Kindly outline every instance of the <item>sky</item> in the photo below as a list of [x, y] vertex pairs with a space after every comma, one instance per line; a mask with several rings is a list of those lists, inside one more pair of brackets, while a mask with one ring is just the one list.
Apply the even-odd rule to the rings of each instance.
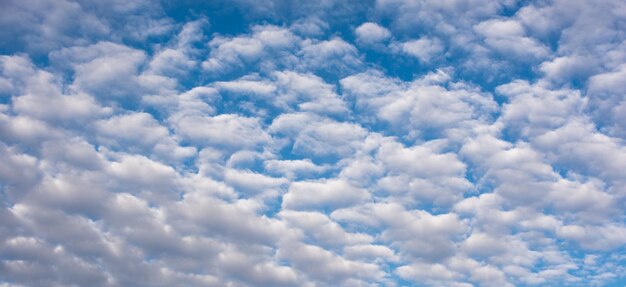
[[316, 1], [174, 0], [0, 0], [0, 287], [35, 286], [320, 286], [434, 286], [626, 286], [626, 2], [620, 0], [322, 0]]

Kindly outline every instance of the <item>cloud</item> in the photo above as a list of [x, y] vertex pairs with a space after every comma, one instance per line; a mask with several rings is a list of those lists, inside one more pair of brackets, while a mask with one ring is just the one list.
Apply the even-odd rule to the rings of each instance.
[[0, 146], [0, 150], [3, 161], [7, 163], [0, 171], [0, 177], [2, 178], [2, 182], [7, 185], [6, 192], [9, 197], [9, 200], [13, 201], [23, 196], [25, 192], [32, 188], [41, 180], [42, 174], [37, 165], [37, 159], [26, 154], [20, 154], [10, 149], [5, 145]]
[[183, 77], [188, 76], [190, 71], [196, 69], [198, 65], [196, 58], [199, 51], [193, 46], [204, 39], [203, 28], [208, 26], [206, 19], [202, 19], [187, 23], [183, 26], [178, 35], [175, 43], [170, 47], [166, 47], [161, 50], [151, 59], [148, 70], [152, 73], [165, 76], [178, 77]]
[[221, 147], [242, 148], [255, 148], [271, 140], [271, 137], [261, 127], [258, 119], [240, 116], [233, 114], [224, 114], [211, 117], [196, 115], [174, 115], [171, 120], [177, 133], [184, 139], [196, 143], [203, 145], [213, 145]]
[[383, 240], [389, 243], [400, 251], [402, 256], [423, 260], [430, 262], [438, 262], [454, 254], [455, 248], [453, 241], [454, 236], [460, 235], [465, 231], [466, 227], [464, 223], [460, 221], [455, 214], [447, 214], [433, 215], [424, 211], [417, 211], [411, 212], [396, 204], [380, 204], [373, 207], [374, 216], [382, 223], [385, 228], [381, 235]]
[[339, 38], [333, 38], [323, 41], [304, 41], [302, 49], [300, 52], [303, 68], [320, 72], [324, 74], [328, 73], [342, 76], [353, 73], [362, 69], [363, 65], [357, 49], [352, 45]]
[[365, 45], [371, 45], [383, 42], [391, 37], [391, 32], [387, 29], [375, 23], [367, 22], [362, 24], [355, 29], [355, 34], [357, 38], [357, 41]]
[[269, 160], [264, 162], [264, 168], [269, 171], [279, 173], [291, 178], [298, 176], [312, 176], [320, 173], [326, 170], [328, 167], [314, 164], [310, 159], [306, 159], [302, 160]]
[[60, 48], [66, 45], [77, 45], [85, 42], [83, 37], [102, 37], [111, 32], [111, 29], [106, 22], [95, 14], [84, 10], [80, 4], [73, 1], [61, 1], [53, 3], [42, 1], [14, 2], [5, 2], [3, 6], [7, 13], [1, 22], [3, 38], [12, 40], [2, 42], [2, 47], [10, 51], [22, 51], [26, 49], [32, 52], [44, 54], [54, 49]]
[[283, 60], [288, 65], [290, 61], [289, 52], [297, 49], [301, 40], [300, 38], [287, 29], [270, 25], [266, 26], [256, 26], [252, 28], [252, 34], [238, 37], [229, 37], [219, 36], [215, 37], [208, 43], [211, 50], [209, 58], [202, 63], [203, 69], [210, 73], [226, 73], [249, 64], [258, 64], [262, 67], [268, 65], [272, 67], [283, 64]]
[[319, 157], [347, 156], [353, 153], [358, 147], [362, 145], [361, 141], [366, 137], [367, 131], [359, 125], [347, 122], [338, 122], [331, 119], [308, 113], [293, 113], [289, 114], [283, 114], [276, 118], [274, 120], [268, 129], [279, 136], [283, 135], [292, 141], [292, 151], [299, 154], [321, 156]]
[[317, 246], [298, 243], [286, 245], [278, 255], [283, 258], [293, 262], [294, 266], [319, 280], [328, 284], [335, 282], [339, 282], [348, 286], [357, 286], [362, 285], [371, 280], [375, 280], [380, 279], [383, 275], [382, 271], [374, 264], [348, 260], [341, 257]]
[[286, 210], [287, 211], [281, 211], [280, 216], [292, 225], [300, 228], [322, 246], [338, 247], [370, 243], [374, 240], [370, 235], [357, 233], [351, 233], [347, 232], [337, 223], [333, 221], [324, 214], [316, 212], [306, 212]]
[[287, 111], [292, 111], [297, 110], [329, 115], [346, 114], [348, 111], [343, 100], [335, 92], [332, 86], [319, 77], [309, 73], [304, 74], [293, 71], [275, 71], [267, 79], [254, 74], [245, 76], [233, 81], [223, 82], [217, 82], [216, 84], [219, 89], [227, 93], [236, 97], [245, 97], [251, 100], [266, 101], [276, 108]]
[[523, 136], [536, 136], [548, 130], [552, 130], [566, 123], [578, 115], [582, 108], [583, 102], [579, 91], [566, 89], [556, 90], [551, 90], [540, 83], [533, 85], [523, 81], [516, 81], [498, 87], [496, 91], [510, 98], [510, 103], [503, 107], [503, 116], [500, 118], [507, 123], [507, 127], [512, 129], [512, 134], [519, 134]]
[[293, 182], [288, 191], [283, 198], [283, 207], [287, 209], [303, 210], [319, 208], [331, 210], [341, 207], [345, 207], [367, 201], [370, 197], [369, 193], [365, 190], [354, 186], [342, 180], [332, 179], [330, 180]]
[[[136, 142], [140, 145], [152, 145], [159, 141], [162, 138], [168, 136], [168, 130], [164, 127], [159, 125], [157, 121], [149, 114], [145, 113], [134, 113], [136, 114], [122, 115], [115, 116], [95, 123], [96, 127], [103, 136], [116, 137], [123, 141]], [[113, 145], [119, 145], [119, 143], [113, 143]]]
[[620, 90], [623, 90], [623, 83], [619, 80], [626, 72], [626, 66], [620, 66], [617, 70], [604, 73], [598, 74], [590, 78], [588, 92], [589, 99], [588, 108], [591, 112], [591, 115], [594, 119], [596, 123], [610, 134], [616, 136], [623, 138], [626, 136], [626, 127], [623, 120], [624, 110], [626, 107], [625, 100]]
[[405, 53], [416, 58], [425, 63], [429, 63], [432, 59], [437, 57], [444, 53], [444, 47], [438, 39], [432, 39], [424, 37], [419, 39], [405, 42], [400, 45], [400, 49]]
[[56, 123], [61, 122], [66, 122], [79, 119], [86, 120], [111, 113], [111, 108], [100, 106], [93, 97], [88, 94], [80, 92], [65, 94], [63, 92], [64, 86], [59, 86], [56, 82], [55, 75], [45, 71], [40, 70], [34, 67], [30, 59], [18, 56], [3, 56], [0, 60], [3, 67], [4, 74], [16, 89], [13, 91], [16, 97], [13, 101], [13, 107], [16, 112], [20, 114], [29, 116], [33, 118]]
[[540, 59], [547, 57], [549, 53], [548, 48], [531, 38], [525, 36], [524, 28], [519, 22], [508, 20], [509, 21], [487, 20], [475, 25], [474, 29], [477, 33], [485, 38], [485, 43], [496, 52], [506, 57], [510, 57], [527, 60]]
[[555, 1], [547, 2], [460, 0], [448, 1], [374, 0], [358, 2], [329, 0], [299, 5], [280, 0], [258, 3], [250, 1], [181, 2], [60, 0], [53, 3], [8, 0], [0, 4], [4, 17], [0, 17], [0, 246], [0, 286], [323, 286], [623, 286], [626, 227], [622, 208], [626, 195], [626, 146], [624, 142], [624, 76], [626, 57], [624, 5], [621, 1]]
[[146, 52], [111, 42], [100, 42], [89, 46], [65, 48], [54, 52], [49, 56], [60, 65], [68, 66], [73, 70], [74, 74], [73, 88], [93, 95], [104, 100], [111, 100], [123, 102], [136, 100], [144, 93], [157, 93], [174, 89], [175, 81], [165, 77], [141, 73], [140, 69], [146, 60]]
[[[436, 134], [454, 133], [457, 128], [471, 126], [489, 119], [489, 115], [496, 106], [490, 95], [478, 91], [463, 83], [452, 84], [447, 87], [443, 86], [450, 80], [449, 75], [441, 70], [400, 86], [397, 80], [387, 78], [374, 71], [370, 71], [342, 79], [341, 83], [346, 95], [355, 101], [356, 108], [364, 116], [371, 117], [373, 121], [390, 123], [391, 127], [390, 132], [399, 131], [406, 137], [414, 138], [421, 137], [430, 137]], [[377, 83], [375, 89], [366, 89], [373, 83]], [[405, 124], [410, 122], [410, 128]]]

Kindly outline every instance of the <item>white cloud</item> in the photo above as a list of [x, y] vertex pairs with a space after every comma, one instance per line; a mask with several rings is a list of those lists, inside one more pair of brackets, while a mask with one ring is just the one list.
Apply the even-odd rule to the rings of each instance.
[[225, 182], [233, 186], [242, 194], [250, 193], [253, 195], [259, 193], [269, 193], [270, 196], [276, 196], [283, 185], [287, 184], [287, 180], [280, 178], [275, 178], [249, 171], [245, 171], [232, 169], [225, 170], [224, 178]]
[[334, 38], [324, 41], [303, 41], [302, 48], [299, 53], [302, 58], [302, 62], [301, 67], [307, 70], [321, 71], [325, 73], [335, 73], [341, 76], [349, 74], [362, 69], [363, 64], [357, 49], [352, 45], [339, 38]]
[[87, 38], [101, 38], [113, 32], [107, 21], [91, 11], [86, 11], [80, 4], [73, 1], [59, 1], [52, 3], [41, 1], [30, 1], [23, 3], [11, 1], [4, 3], [3, 10], [7, 12], [0, 23], [3, 38], [11, 40], [2, 44], [3, 48], [11, 48], [11, 43], [16, 43], [26, 51], [38, 54], [46, 54], [52, 50], [71, 45], [84, 44]]
[[312, 114], [304, 113], [293, 113], [291, 114], [283, 114], [275, 119], [269, 129], [273, 133], [286, 136], [293, 140], [293, 151], [300, 154], [318, 156], [347, 156], [355, 151], [358, 147], [362, 145], [362, 140], [367, 136], [367, 131], [363, 128], [355, 124], [346, 122], [339, 122]]
[[[364, 263], [357, 261], [350, 261], [317, 246], [300, 243], [292, 243], [285, 246], [280, 252], [279, 257], [289, 260], [297, 268], [328, 284], [333, 284], [337, 282], [348, 285], [352, 283], [357, 286], [365, 284], [366, 281], [381, 279], [383, 273], [376, 264]], [[358, 282], [354, 282], [355, 278]]]
[[[168, 129], [160, 125], [150, 114], [144, 113], [136, 113], [132, 114], [115, 116], [111, 118], [99, 121], [95, 123], [96, 128], [103, 137], [118, 138], [121, 142], [114, 142], [113, 145], [119, 145], [125, 141], [132, 142], [136, 142], [140, 145], [153, 145], [160, 140], [169, 135]], [[103, 141], [107, 141], [105, 138]]]
[[21, 197], [23, 193], [27, 191], [41, 179], [42, 174], [38, 167], [37, 159], [26, 154], [19, 154], [2, 144], [0, 147], [0, 156], [5, 163], [0, 170], [0, 177], [7, 186], [7, 191], [11, 201], [16, 199], [12, 197]]
[[344, 248], [344, 253], [347, 257], [358, 258], [364, 258], [380, 260], [382, 259], [393, 260], [397, 260], [393, 250], [383, 245], [373, 245], [361, 244], [359, 245], [355, 245], [349, 246]]
[[39, 0], [7, 1], [0, 22], [0, 160], [0, 286], [328, 286], [588, 286], [615, 285], [622, 281], [626, 227], [623, 221], [626, 151], [624, 135], [625, 7], [621, 1], [554, 1], [543, 3], [471, 0], [437, 1], [382, 0], [359, 2], [332, 0], [296, 5], [280, 0], [259, 4], [246, 0], [172, 4], [141, 0], [105, 2], [62, 0], [50, 4]]
[[[548, 155], [550, 159], [562, 164], [567, 165], [572, 171], [599, 177], [609, 182], [616, 183], [623, 182], [624, 176], [624, 162], [622, 158], [626, 157], [626, 152], [624, 147], [620, 145], [619, 139], [609, 137], [601, 133], [596, 132], [590, 123], [582, 121], [573, 121], [558, 129], [548, 132], [541, 136], [536, 138], [535, 143], [538, 149], [542, 150]], [[623, 192], [618, 183], [616, 187], [616, 191]]]
[[211, 50], [209, 58], [202, 63], [202, 67], [209, 76], [215, 76], [252, 67], [264, 72], [287, 69], [305, 72], [318, 72], [342, 76], [362, 68], [363, 64], [357, 48], [340, 38], [335, 37], [327, 40], [303, 39], [293, 34], [291, 30], [275, 26], [268, 25], [264, 26], [253, 26], [249, 35], [234, 37], [216, 36], [208, 43]]
[[302, 181], [292, 183], [288, 191], [283, 197], [283, 207], [287, 209], [303, 210], [319, 208], [332, 210], [337, 208], [350, 206], [370, 200], [370, 194], [365, 190], [354, 186], [342, 180], [333, 179], [328, 180], [312, 181]]
[[558, 90], [552, 90], [540, 83], [532, 85], [524, 81], [516, 81], [497, 87], [497, 92], [510, 98], [510, 102], [503, 107], [503, 114], [500, 120], [507, 124], [507, 128], [511, 129], [513, 135], [529, 136], [531, 137], [556, 128], [566, 123], [578, 115], [582, 108], [583, 102], [579, 91], [566, 89]]
[[[448, 270], [444, 265], [438, 264], [416, 263], [414, 264], [401, 266], [396, 269], [396, 273], [401, 277], [406, 280], [416, 281], [425, 280], [428, 284], [435, 285], [445, 284], [447, 286], [459, 286], [457, 287], [465, 286], [460, 283], [455, 282], [455, 279], [462, 277], [453, 271]], [[472, 286], [471, 284], [466, 286]]]
[[152, 73], [165, 76], [180, 77], [188, 76], [191, 71], [195, 70], [199, 63], [195, 59], [199, 51], [193, 46], [204, 39], [202, 28], [208, 25], [206, 19], [202, 19], [187, 23], [183, 26], [178, 35], [175, 44], [164, 48], [154, 55], [149, 64], [148, 71]]
[[142, 73], [141, 69], [147, 57], [144, 51], [131, 48], [127, 46], [109, 42], [99, 42], [92, 45], [71, 47], [52, 52], [50, 56], [51, 60], [62, 67], [70, 67], [74, 73], [73, 88], [92, 95], [105, 101], [110, 100], [123, 102], [136, 100], [142, 97], [144, 93], [159, 93], [173, 90], [176, 84], [175, 80], [158, 75]]
[[258, 119], [245, 117], [232, 114], [226, 114], [218, 115], [213, 117], [197, 115], [182, 115], [176, 114], [170, 120], [173, 125], [175, 130], [182, 138], [201, 145], [214, 145], [223, 148], [254, 148], [270, 141], [271, 137], [262, 129]]
[[[353, 245], [371, 243], [374, 239], [373, 237], [367, 234], [359, 233], [351, 233], [347, 232], [337, 223], [331, 220], [329, 217], [322, 213], [316, 212], [304, 212], [287, 210], [282, 212], [278, 215], [287, 221], [290, 225], [301, 228], [305, 232], [312, 238], [322, 246], [339, 247], [349, 245], [347, 246]], [[338, 190], [337, 192], [342, 192]]]
[[387, 29], [375, 23], [367, 22], [362, 24], [355, 29], [355, 33], [358, 41], [365, 45], [371, 45], [383, 42], [391, 37], [391, 32]]
[[626, 99], [623, 94], [625, 86], [622, 80], [626, 75], [626, 65], [622, 65], [616, 70], [605, 73], [595, 75], [589, 79], [589, 86], [587, 94], [589, 98], [588, 107], [596, 123], [597, 123], [611, 134], [622, 138], [626, 138], [626, 119], [624, 118], [626, 113]]
[[266, 97], [270, 97], [277, 89], [277, 87], [271, 83], [265, 81], [259, 80], [252, 78], [245, 77], [235, 81], [225, 82], [218, 82], [217, 85], [220, 89], [225, 90], [232, 93], [241, 94], [247, 94], [255, 96]]
[[[13, 99], [13, 108], [19, 113], [34, 118], [57, 123], [61, 121], [66, 122], [79, 119], [84, 120], [105, 115], [111, 112], [111, 108], [101, 107], [90, 95], [83, 93], [75, 93], [65, 94], [61, 91], [65, 88], [60, 86], [56, 83], [58, 80], [54, 74], [37, 69], [28, 58], [16, 56], [11, 57], [3, 56], [0, 61], [5, 76], [15, 83], [14, 86], [20, 87], [16, 93], [17, 97]], [[19, 64], [19, 68], [15, 66]]]
[[621, 246], [625, 243], [623, 238], [626, 233], [626, 228], [624, 225], [610, 224], [605, 225], [597, 225], [589, 226], [569, 225], [563, 226], [557, 229], [556, 234], [561, 238], [576, 242], [586, 249], [593, 250], [609, 250]]
[[278, 101], [284, 101], [287, 105], [292, 101], [296, 103], [300, 111], [307, 111], [322, 114], [344, 114], [348, 112], [344, 102], [335, 92], [333, 86], [325, 82], [319, 77], [312, 74], [302, 74], [286, 71], [284, 72], [278, 72], [273, 75], [280, 88], [280, 95]]
[[[260, 66], [274, 67], [282, 61], [290, 62], [289, 57], [282, 52], [287, 51], [291, 51], [297, 48], [301, 39], [287, 29], [269, 25], [267, 26], [253, 26], [251, 35], [230, 38], [222, 36], [216, 36], [208, 43], [211, 50], [209, 58], [202, 63], [203, 69], [209, 73], [218, 74], [226, 73], [235, 69], [242, 68], [246, 65], [252, 65], [260, 62]], [[273, 55], [277, 59], [270, 59]]]
[[455, 155], [451, 154], [437, 154], [430, 148], [426, 146], [415, 146], [408, 148], [404, 148], [401, 144], [395, 143], [384, 143], [378, 152], [377, 157], [384, 162], [390, 171], [398, 173], [406, 173], [412, 176], [424, 178], [431, 178], [439, 176], [459, 176], [464, 174], [465, 169], [465, 165], [457, 159]]
[[257, 101], [266, 101], [270, 103], [275, 107], [287, 111], [292, 111], [297, 110], [329, 115], [344, 114], [348, 112], [344, 102], [335, 92], [332, 86], [319, 77], [309, 73], [303, 74], [292, 71], [272, 72], [270, 79], [263, 78], [257, 75], [248, 75], [234, 81], [222, 82], [217, 82], [216, 85], [220, 90], [225, 91], [231, 94], [235, 97], [245, 97]]
[[309, 159], [302, 160], [269, 160], [264, 162], [264, 167], [267, 171], [283, 174], [287, 177], [292, 178], [298, 176], [307, 176], [305, 175], [313, 176], [322, 172], [328, 168], [325, 166], [320, 166], [315, 164]]
[[542, 63], [539, 67], [540, 71], [544, 73], [547, 78], [559, 82], [566, 80], [588, 75], [593, 71], [589, 69], [593, 59], [579, 55], [572, 55], [570, 56], [566, 56], [558, 57]]
[[399, 250], [400, 255], [408, 259], [417, 259], [429, 262], [440, 262], [453, 255], [456, 250], [454, 239], [457, 236], [461, 236], [467, 229], [467, 225], [459, 219], [457, 215], [453, 213], [434, 215], [424, 211], [418, 210], [414, 210], [410, 211], [397, 204], [378, 204], [373, 207], [373, 216], [385, 227], [380, 238]]
[[[482, 93], [464, 83], [448, 83], [448, 89], [442, 85], [449, 81], [449, 76], [443, 70], [417, 79], [412, 82], [399, 86], [396, 79], [388, 79], [375, 72], [368, 72], [351, 76], [340, 81], [347, 96], [353, 99], [358, 111], [362, 113], [366, 120], [389, 122], [393, 128], [385, 132], [400, 132], [404, 137], [411, 138], [426, 137], [430, 138], [447, 134], [450, 138], [461, 137], [473, 126], [490, 119], [490, 113], [496, 109], [496, 104], [489, 94]], [[367, 89], [373, 83], [377, 83], [377, 89]], [[375, 119], [369, 119], [374, 115]]]
[[485, 38], [485, 43], [491, 48], [504, 57], [512, 57], [522, 61], [532, 60], [545, 58], [549, 53], [549, 49], [534, 39], [525, 36], [524, 28], [519, 22], [510, 20], [501, 21], [499, 20], [487, 20], [474, 26], [474, 30], [479, 34]]
[[405, 53], [416, 58], [425, 63], [429, 63], [433, 58], [443, 57], [444, 47], [441, 42], [437, 39], [432, 39], [424, 37], [419, 39], [405, 42], [400, 44], [400, 49]]

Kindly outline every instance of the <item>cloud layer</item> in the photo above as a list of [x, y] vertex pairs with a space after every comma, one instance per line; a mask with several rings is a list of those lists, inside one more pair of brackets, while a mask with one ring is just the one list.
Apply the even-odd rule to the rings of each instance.
[[105, 4], [79, 0], [42, 1], [30, 0], [0, 3], [0, 275], [0, 286], [585, 286], [623, 286], [626, 282], [626, 84], [626, 5], [621, 1], [411, 1], [405, 0], [327, 1], [305, 4], [288, 1], [180, 1], [109, 1]]

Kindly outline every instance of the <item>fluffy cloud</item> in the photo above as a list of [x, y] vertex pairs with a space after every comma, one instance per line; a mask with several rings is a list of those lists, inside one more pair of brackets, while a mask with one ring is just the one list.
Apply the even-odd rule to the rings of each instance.
[[334, 91], [332, 86], [319, 77], [309, 73], [304, 74], [292, 71], [272, 72], [269, 78], [263, 78], [257, 75], [248, 75], [233, 81], [223, 82], [218, 82], [217, 87], [222, 91], [230, 95], [245, 98], [256, 101], [268, 101], [274, 107], [282, 110], [291, 111], [295, 110], [313, 112], [313, 113], [334, 115], [348, 113], [344, 102]]
[[508, 20], [509, 21], [488, 20], [475, 25], [474, 28], [477, 33], [485, 38], [485, 43], [495, 51], [505, 57], [512, 57], [525, 60], [541, 59], [547, 56], [549, 52], [547, 48], [533, 39], [525, 36], [524, 28], [519, 22]]
[[177, 133], [183, 137], [183, 139], [202, 145], [213, 145], [221, 147], [236, 148], [253, 148], [270, 141], [271, 137], [262, 128], [258, 119], [240, 116], [235, 114], [222, 114], [214, 117], [210, 117], [197, 115], [175, 115], [171, 120]]
[[317, 208], [331, 210], [340, 207], [344, 207], [367, 201], [370, 196], [366, 190], [355, 187], [344, 181], [340, 180], [326, 180], [324, 181], [311, 181], [295, 182], [290, 186], [289, 191], [283, 196], [283, 207], [287, 209], [304, 209]]
[[50, 57], [52, 61], [57, 62], [60, 67], [69, 66], [74, 73], [72, 86], [75, 90], [88, 93], [97, 97], [104, 101], [118, 101], [122, 105], [135, 104], [143, 94], [157, 94], [170, 91], [175, 88], [176, 83], [173, 79], [148, 73], [142, 73], [141, 67], [146, 61], [146, 52], [126, 46], [110, 42], [100, 42], [86, 47], [80, 46], [62, 49], [51, 53]]
[[405, 53], [418, 59], [423, 62], [428, 63], [434, 58], [439, 56], [439, 58], [444, 51], [444, 47], [438, 39], [432, 39], [426, 37], [418, 39], [405, 42], [400, 45], [400, 50]]
[[384, 41], [390, 38], [391, 34], [389, 30], [375, 23], [368, 22], [361, 25], [355, 29], [355, 33], [357, 37], [357, 41], [365, 45], [371, 45], [379, 43]]
[[626, 126], [624, 126], [624, 117], [626, 106], [626, 99], [623, 94], [624, 84], [620, 79], [624, 77], [626, 72], [626, 66], [622, 65], [614, 71], [598, 74], [590, 78], [588, 91], [589, 101], [588, 107], [592, 116], [600, 127], [612, 135], [618, 136], [622, 138], [626, 137]]
[[624, 275], [626, 167], [624, 78], [626, 74], [625, 7], [621, 1], [494, 1], [472, 0], [438, 1], [375, 0], [359, 2], [336, 0], [296, 5], [284, 0], [188, 2], [110, 1], [105, 4], [79, 0], [49, 2], [8, 0], [2, 4], [0, 21], [0, 186], [0, 286], [464, 286], [622, 286]]
[[56, 82], [55, 75], [45, 71], [37, 69], [28, 58], [17, 56], [3, 56], [0, 60], [5, 81], [13, 87], [11, 94], [16, 97], [13, 100], [13, 108], [16, 113], [26, 115], [32, 118], [53, 122], [77, 120], [84, 120], [100, 116], [105, 115], [111, 112], [111, 108], [99, 106], [91, 95], [81, 92], [74, 92], [67, 94], [63, 94], [64, 87], [59, 87]]
[[[482, 93], [466, 83], [450, 83], [450, 76], [441, 70], [408, 83], [400, 83], [396, 80], [385, 77], [378, 72], [374, 71], [358, 74], [342, 79], [341, 83], [346, 95], [353, 99], [357, 109], [362, 112], [364, 117], [372, 117], [372, 121], [389, 123], [392, 127], [391, 132], [398, 131], [404, 136], [414, 138], [418, 137], [427, 138], [439, 137], [443, 132], [453, 139], [453, 134], [459, 132], [464, 133], [470, 130], [472, 126], [489, 120], [492, 112], [497, 107], [490, 94]], [[375, 88], [369, 89], [372, 84]]]
[[[249, 36], [243, 36], [231, 38], [225, 37], [215, 37], [210, 41], [209, 46], [211, 49], [210, 58], [202, 63], [202, 67], [207, 71], [213, 73], [225, 73], [236, 68], [242, 68], [243, 65], [257, 63], [261, 61], [261, 66], [266, 65], [272, 65], [272, 61], [281, 61], [284, 57], [279, 57], [276, 59], [269, 59], [272, 55], [283, 56], [289, 56], [287, 52], [296, 48], [300, 39], [289, 30], [273, 26], [258, 26], [253, 29], [253, 34]], [[265, 56], [271, 62], [266, 64], [262, 60]]]

